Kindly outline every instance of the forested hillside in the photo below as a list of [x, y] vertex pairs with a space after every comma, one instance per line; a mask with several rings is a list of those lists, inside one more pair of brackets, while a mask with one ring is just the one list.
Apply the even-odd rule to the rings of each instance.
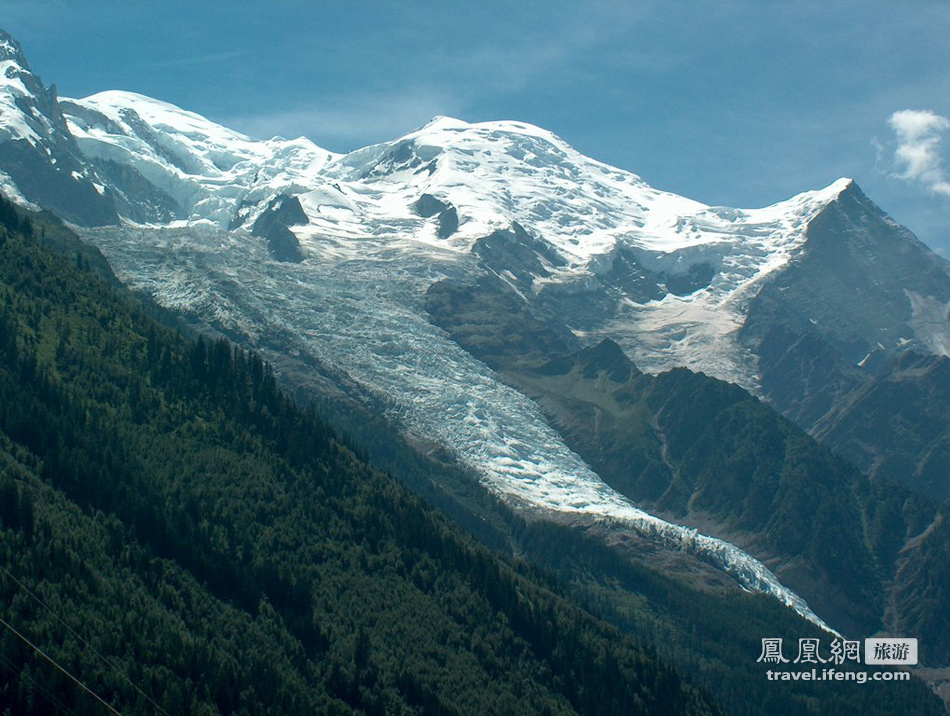
[[4, 204], [5, 229], [0, 229], [0, 584], [5, 625], [0, 636], [0, 714], [109, 713], [93, 693], [121, 713], [217, 714], [296, 713], [716, 713], [716, 707], [649, 652], [583, 611], [536, 574], [473, 543], [389, 477], [364, 464], [320, 421], [281, 393], [267, 364], [222, 342], [186, 341], [90, 271], [88, 257], [54, 255], [31, 238], [32, 229]]

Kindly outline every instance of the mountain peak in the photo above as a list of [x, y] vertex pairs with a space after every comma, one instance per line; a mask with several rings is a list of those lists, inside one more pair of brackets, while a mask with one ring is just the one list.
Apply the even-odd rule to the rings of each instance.
[[578, 361], [584, 372], [586, 378], [595, 378], [601, 372], [606, 372], [609, 378], [615, 382], [624, 382], [634, 375], [639, 375], [640, 372], [618, 344], [610, 338], [606, 338], [594, 346], [583, 349], [578, 355]]
[[856, 191], [863, 194], [854, 180], [848, 177], [841, 177], [835, 181], [823, 190], [820, 190], [824, 193], [832, 194], [836, 197], [847, 191]]
[[406, 136], [411, 137], [441, 132], [458, 133], [468, 132], [488, 138], [500, 135], [527, 137], [534, 139], [540, 139], [552, 144], [567, 146], [565, 142], [551, 131], [530, 123], [517, 120], [495, 120], [479, 122], [470, 122], [447, 116], [437, 115], [424, 125]]
[[31, 71], [20, 44], [14, 37], [4, 30], [0, 29], [0, 61], [12, 61], [24, 70]]
[[52, 210], [62, 218], [79, 224], [94, 225], [116, 223], [118, 219], [108, 191], [103, 183], [93, 181], [94, 173], [78, 149], [69, 131], [58, 100], [55, 85], [46, 88], [39, 77], [31, 71], [18, 41], [7, 32], [0, 30], [0, 165], [12, 182], [3, 189], [21, 203], [31, 203]]
[[837, 200], [846, 194], [857, 192], [858, 195], [864, 195], [853, 179], [846, 177], [842, 177], [823, 188], [804, 192], [788, 200], [793, 202], [800, 198], [805, 200], [812, 204], [824, 205], [829, 204]]
[[444, 129], [464, 129], [471, 126], [469, 123], [459, 119], [445, 115], [436, 115], [423, 125], [417, 131], [437, 128]]
[[121, 90], [107, 90], [73, 102], [77, 104], [90, 106], [117, 121], [123, 121], [124, 114], [131, 110], [150, 125], [155, 131], [181, 134], [184, 138], [201, 136], [208, 137], [220, 137], [224, 141], [238, 141], [244, 143], [255, 142], [250, 137], [220, 125], [199, 114], [182, 108], [174, 104], [131, 91]]

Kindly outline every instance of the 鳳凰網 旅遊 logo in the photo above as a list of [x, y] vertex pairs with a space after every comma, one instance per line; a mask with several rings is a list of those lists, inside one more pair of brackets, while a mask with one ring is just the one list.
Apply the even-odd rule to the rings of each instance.
[[[853, 667], [861, 662], [861, 641], [835, 637], [828, 644], [816, 637], [799, 638], [795, 658], [789, 658], [796, 650], [789, 645], [787, 656], [782, 637], [762, 638], [761, 651], [757, 661], [770, 667], [764, 674], [771, 681], [849, 681], [861, 683], [872, 681], [909, 681], [912, 675], [905, 669], [875, 669], [863, 671]], [[918, 646], [916, 638], [869, 638], [864, 640], [864, 665], [902, 667], [918, 664]]]
[[[763, 638], [761, 652], [756, 662], [768, 664], [803, 664], [807, 663], [840, 665], [848, 661], [861, 663], [860, 651], [861, 645], [860, 641], [852, 641], [835, 638], [823, 649], [820, 638], [809, 637], [798, 639], [797, 655], [793, 660], [786, 657], [782, 638]], [[866, 638], [864, 642], [864, 665], [893, 665], [897, 666], [914, 665], [918, 664], [918, 643], [916, 638]]]

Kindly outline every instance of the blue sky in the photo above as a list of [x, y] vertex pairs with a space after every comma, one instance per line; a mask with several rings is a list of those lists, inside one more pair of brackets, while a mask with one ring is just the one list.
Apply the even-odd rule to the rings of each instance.
[[306, 136], [330, 150], [342, 151], [400, 136], [440, 113], [467, 120], [520, 119], [551, 129], [585, 154], [638, 173], [652, 185], [709, 203], [745, 207], [761, 206], [850, 175], [872, 199], [943, 254], [950, 258], [950, 4], [946, 0], [782, 2], [756, 1], [593, 2], [315, 1], [221, 2], [57, 2], [0, 0], [0, 25], [20, 40], [34, 70], [66, 96], [80, 97], [107, 89], [133, 90], [169, 101], [255, 136]]

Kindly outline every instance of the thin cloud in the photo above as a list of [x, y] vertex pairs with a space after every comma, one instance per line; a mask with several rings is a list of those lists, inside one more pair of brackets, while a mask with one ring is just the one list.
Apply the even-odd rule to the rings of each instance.
[[325, 98], [320, 102], [305, 104], [283, 112], [271, 112], [230, 116], [222, 118], [222, 122], [254, 137], [267, 138], [277, 135], [288, 137], [305, 136], [320, 145], [333, 151], [349, 151], [375, 142], [391, 140], [424, 124], [437, 115], [462, 116], [461, 103], [454, 97], [427, 92], [383, 93], [367, 92], [343, 97]]
[[[608, 48], [612, 51], [627, 46], [621, 41], [636, 23], [651, 13], [649, 6], [632, 11], [623, 3], [598, 2], [580, 12], [572, 5], [550, 15], [534, 16], [524, 5], [513, 11], [519, 22], [493, 24], [491, 33], [464, 33], [453, 41], [431, 36], [447, 17], [445, 13], [423, 16], [411, 15], [411, 21], [385, 27], [381, 35], [374, 27], [363, 43], [355, 44], [347, 37], [327, 38], [316, 56], [308, 44], [295, 47], [294, 62], [300, 66], [317, 66], [328, 57], [341, 66], [351, 81], [344, 93], [328, 82], [309, 100], [303, 99], [281, 110], [232, 111], [219, 120], [256, 137], [303, 135], [334, 151], [344, 151], [380, 141], [388, 141], [425, 123], [435, 115], [448, 115], [471, 121], [482, 119], [515, 119], [539, 121], [531, 116], [506, 116], [504, 108], [514, 96], [528, 96], [578, 70], [572, 66], [577, 57], [600, 57]], [[485, 12], [474, 5], [472, 22], [477, 23]], [[313, 76], [314, 83], [323, 83], [324, 73]], [[388, 57], [381, 67], [380, 56]]]
[[945, 173], [941, 153], [941, 141], [945, 132], [950, 129], [950, 119], [926, 110], [902, 110], [892, 114], [889, 119], [889, 123], [896, 135], [897, 145], [894, 156], [895, 176], [904, 180], [921, 184], [933, 193], [950, 196], [950, 184]]
[[152, 62], [147, 62], [140, 65], [144, 69], [160, 69], [187, 66], [192, 66], [200, 64], [214, 64], [224, 62], [228, 62], [250, 56], [251, 52], [247, 50], [235, 50], [213, 53], [201, 54]]

